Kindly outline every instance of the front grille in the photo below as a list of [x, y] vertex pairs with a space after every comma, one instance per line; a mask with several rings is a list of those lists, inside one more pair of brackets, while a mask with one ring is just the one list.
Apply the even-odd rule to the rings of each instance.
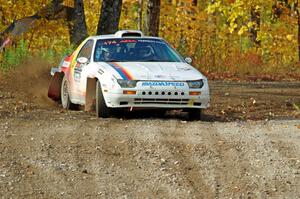
[[139, 98], [135, 98], [134, 100], [134, 104], [164, 104], [181, 105], [188, 105], [189, 99], [170, 99], [154, 98], [145, 98], [147, 99]]
[[186, 93], [183, 91], [139, 91], [139, 94], [145, 96], [145, 95], [149, 96], [153, 95], [151, 96], [155, 95], [154, 96], [156, 95], [157, 97], [157, 95], [166, 96], [184, 96]]

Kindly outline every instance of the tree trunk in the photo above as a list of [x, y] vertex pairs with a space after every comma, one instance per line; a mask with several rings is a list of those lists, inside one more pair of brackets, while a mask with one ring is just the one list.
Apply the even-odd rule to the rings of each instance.
[[[4, 25], [6, 21], [4, 14], [1, 14], [0, 19], [2, 25]], [[0, 12], [3, 13], [4, 13], [3, 9], [0, 5]]]
[[298, 60], [300, 63], [300, 12], [297, 8], [297, 16], [298, 20], [297, 18], [298, 22]]
[[103, 0], [102, 2], [102, 6], [100, 16], [97, 30], [97, 34], [100, 35], [107, 34], [111, 34], [115, 33], [118, 29], [121, 12], [122, 6], [122, 0]]
[[192, 6], [197, 6], [198, 4], [198, 0], [192, 0]]
[[254, 26], [250, 28], [250, 37], [251, 41], [256, 45], [254, 46], [258, 46], [260, 45], [260, 41], [257, 40], [258, 33], [260, 30], [260, 9], [255, 9], [257, 8], [253, 7], [251, 9], [251, 19], [250, 19], [254, 24]]
[[146, 35], [154, 36], [158, 36], [159, 35], [159, 31], [160, 13], [160, 0], [148, 0], [147, 7], [147, 11], [145, 21], [145, 26], [144, 31]]
[[68, 7], [63, 4], [63, 0], [52, 0], [47, 6], [42, 8], [34, 15], [29, 17], [25, 17], [21, 19], [15, 21], [7, 27], [4, 31], [0, 33], [0, 51], [5, 48], [8, 44], [13, 42], [15, 38], [26, 32], [31, 28], [35, 27], [35, 21], [42, 18], [49, 20], [55, 20], [61, 18], [67, 18], [69, 28], [70, 36], [70, 42], [74, 44], [78, 44], [87, 37], [87, 29], [85, 20], [84, 9], [82, 0], [74, 0], [74, 8]]
[[143, 0], [138, 0], [138, 28], [141, 32], [142, 28], [143, 14]]
[[38, 11], [37, 14], [39, 16], [48, 20], [53, 20], [57, 19], [59, 14], [58, 13], [62, 12], [64, 9], [65, 8], [63, 4], [63, 0], [52, 0], [51, 3], [44, 8]]
[[67, 8], [67, 18], [69, 22], [68, 25], [69, 26], [70, 40], [71, 43], [77, 45], [79, 44], [88, 36], [87, 31], [87, 27], [85, 19], [84, 7], [83, 0], [74, 0], [74, 8]]

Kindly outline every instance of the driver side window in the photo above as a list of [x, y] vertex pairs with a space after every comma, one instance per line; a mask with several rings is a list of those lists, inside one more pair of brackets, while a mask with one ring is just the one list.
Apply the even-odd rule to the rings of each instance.
[[77, 57], [77, 58], [84, 57], [88, 59], [90, 63], [91, 57], [91, 56], [93, 48], [94, 41], [92, 40], [88, 40], [85, 44], [81, 49]]

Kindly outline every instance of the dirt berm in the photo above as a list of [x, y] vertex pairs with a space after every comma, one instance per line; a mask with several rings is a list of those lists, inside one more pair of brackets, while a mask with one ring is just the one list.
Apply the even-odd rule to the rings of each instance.
[[81, 111], [63, 111], [60, 106], [46, 99], [48, 79], [47, 75], [26, 75], [22, 72], [18, 79], [2, 78], [0, 90], [0, 198], [148, 198], [300, 198], [300, 123], [299, 112], [296, 105], [300, 103], [300, 83], [283, 82], [279, 83], [247, 83], [211, 82], [212, 98], [212, 107], [204, 112], [203, 121], [186, 122], [184, 114], [170, 113], [164, 116], [150, 112], [123, 113], [120, 117], [105, 119], [96, 118], [94, 114]]

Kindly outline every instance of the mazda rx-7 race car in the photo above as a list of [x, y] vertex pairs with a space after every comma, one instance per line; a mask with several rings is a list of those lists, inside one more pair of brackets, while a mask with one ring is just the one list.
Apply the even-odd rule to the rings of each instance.
[[61, 62], [57, 68], [52, 68], [51, 71], [52, 78], [48, 93], [49, 97], [56, 101], [61, 101], [63, 108], [67, 109], [71, 109], [79, 105], [84, 105], [86, 111], [90, 111], [95, 110], [98, 117], [110, 117], [112, 110], [120, 108], [126, 108], [131, 110], [137, 108], [181, 109], [188, 112], [190, 119], [200, 119], [202, 109], [209, 107], [210, 100], [209, 93], [209, 88], [207, 78], [190, 65], [191, 59], [189, 58], [183, 59], [167, 42], [160, 38], [144, 36], [142, 32], [138, 31], [128, 31], [119, 31], [111, 35], [92, 36], [87, 38], [70, 56], [66, 56]]

